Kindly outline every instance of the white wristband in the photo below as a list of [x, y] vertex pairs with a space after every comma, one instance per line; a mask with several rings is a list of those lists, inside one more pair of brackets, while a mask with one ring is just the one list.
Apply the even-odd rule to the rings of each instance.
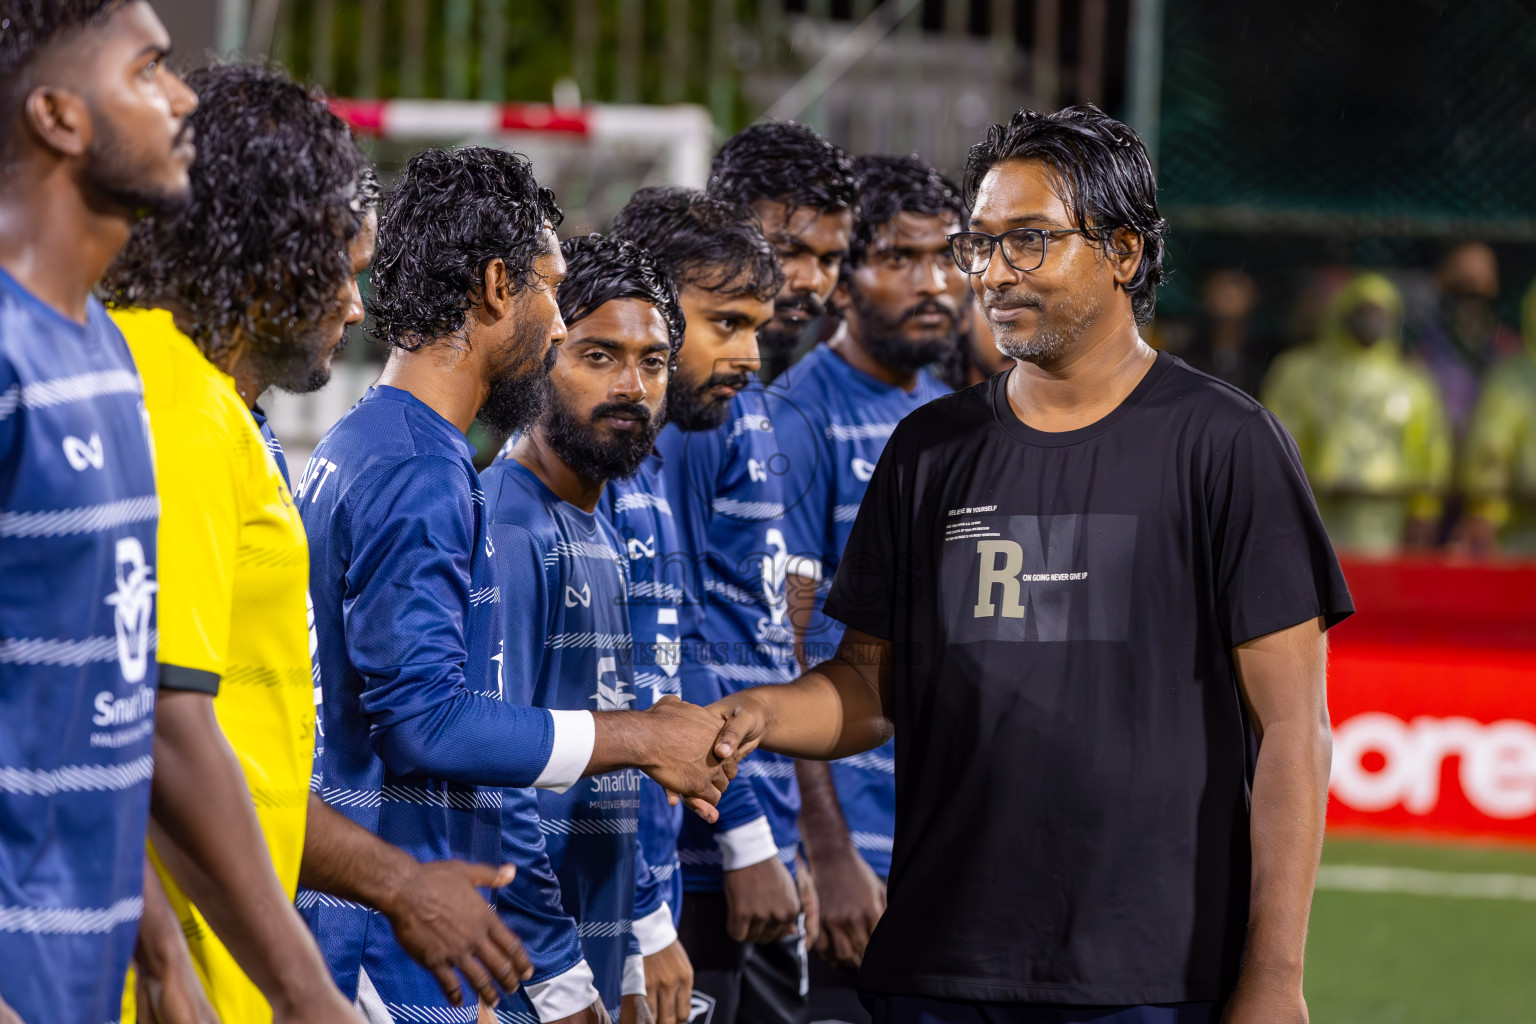
[[533, 786], [559, 793], [565, 792], [581, 778], [591, 760], [595, 745], [595, 719], [590, 711], [553, 710], [548, 712], [551, 716], [554, 728], [554, 741], [549, 759]]
[[716, 837], [722, 856], [722, 871], [732, 871], [747, 867], [778, 856], [778, 849], [767, 820], [765, 815], [738, 827], [718, 833]]
[[668, 903], [663, 902], [658, 909], [633, 922], [633, 931], [639, 944], [641, 955], [647, 957], [657, 954], [677, 941], [678, 935], [672, 919], [672, 913]]
[[598, 1001], [600, 997], [595, 987], [594, 975], [584, 958], [564, 973], [538, 983], [524, 984], [524, 990], [532, 1003], [541, 1022], [557, 1021], [585, 1010]]
[[624, 962], [621, 989], [621, 996], [637, 995], [644, 997], [647, 993], [643, 957], [639, 955], [627, 956]]

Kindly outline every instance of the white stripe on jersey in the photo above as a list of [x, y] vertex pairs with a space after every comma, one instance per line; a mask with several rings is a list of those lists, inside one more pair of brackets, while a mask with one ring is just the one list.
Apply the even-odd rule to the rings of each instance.
[[478, 1020], [478, 1000], [475, 1005], [467, 1007], [443, 1007], [427, 1005], [411, 1005], [386, 1002], [384, 1006], [395, 1024], [475, 1024]]
[[671, 517], [673, 513], [667, 497], [647, 492], [636, 491], [622, 494], [617, 497], [614, 504], [615, 513], [644, 508], [652, 508], [660, 514]]
[[631, 581], [628, 586], [629, 597], [636, 598], [652, 599], [672, 603], [682, 603], [685, 598], [685, 592], [679, 587], [671, 583], [656, 581]]
[[841, 441], [850, 441], [870, 439], [889, 439], [898, 424], [892, 422], [886, 423], [872, 423], [850, 424], [830, 423], [825, 430], [826, 437]]
[[603, 648], [626, 649], [633, 647], [633, 640], [631, 634], [613, 634], [590, 632], [551, 634], [546, 639], [546, 646], [552, 648]]
[[582, 835], [633, 834], [638, 831], [638, 820], [633, 818], [619, 819], [541, 819], [540, 826], [541, 832], [548, 835]]
[[729, 498], [715, 498], [712, 503], [713, 510], [717, 513], [739, 519], [755, 521], [766, 521], [782, 518], [786, 512], [782, 503], [758, 501], [745, 501]]
[[105, 908], [27, 907], [0, 907], [0, 932], [9, 933], [68, 935], [103, 934], [129, 923], [137, 922], [142, 914], [143, 904], [142, 895], [119, 900]]
[[860, 508], [860, 504], [838, 504], [834, 506], [833, 515], [833, 520], [840, 523], [847, 522], [855, 522]]
[[[718, 848], [712, 849], [690, 849], [682, 848], [678, 850], [679, 863], [688, 866], [720, 866], [723, 862], [723, 854]], [[798, 850], [798, 844], [790, 844], [778, 848], [777, 853], [781, 862], [789, 864], [795, 861]]]
[[796, 768], [793, 760], [786, 760], [764, 761], [752, 759], [741, 761], [738, 767], [738, 773], [743, 776], [750, 777], [786, 779], [796, 777]]
[[486, 603], [500, 603], [500, 586], [495, 586], [471, 590], [469, 595], [471, 607]]
[[856, 849], [891, 853], [893, 848], [893, 837], [868, 832], [854, 831], [849, 834]]
[[318, 906], [335, 909], [353, 909], [369, 913], [376, 913], [372, 908], [352, 901], [307, 889], [300, 889], [294, 902], [297, 909], [302, 911], [311, 909]]
[[610, 562], [619, 561], [619, 555], [614, 549], [605, 543], [585, 542], [571, 542], [562, 540], [556, 542], [545, 557], [545, 561], [549, 562], [549, 554], [578, 558], [587, 558]]
[[39, 408], [76, 402], [113, 394], [142, 394], [142, 386], [138, 374], [130, 370], [115, 370], [94, 372], [13, 386], [0, 396], [0, 422], [16, 412], [17, 407]]
[[[49, 640], [36, 638], [0, 639], [0, 664], [41, 665], [79, 667], [92, 663], [117, 661], [119, 657], [116, 636], [86, 638], [82, 640]], [[150, 652], [157, 650], [158, 630], [152, 630], [148, 638], [146, 650]]]
[[886, 774], [894, 774], [894, 759], [872, 752], [864, 752], [837, 760], [835, 764]]
[[473, 810], [479, 808], [500, 808], [502, 803], [500, 789], [477, 789], [472, 792], [457, 790], [444, 791], [430, 790], [420, 787], [394, 786], [382, 786], [380, 793], [382, 801], [452, 808], [462, 810]]
[[711, 663], [709, 667], [722, 679], [733, 682], [739, 682], [763, 684], [783, 683], [793, 678], [793, 674], [787, 667], [783, 669], [757, 665], [740, 665], [725, 663]]
[[633, 931], [633, 922], [629, 920], [617, 921], [586, 921], [578, 922], [577, 927], [578, 937], [613, 938], [629, 934]]
[[153, 773], [153, 755], [145, 755], [132, 761], [117, 765], [70, 765], [48, 770], [0, 766], [0, 792], [33, 796], [51, 796], [65, 792], [122, 791], [149, 780]]
[[374, 790], [358, 790], [327, 788], [321, 792], [322, 801], [334, 807], [375, 808], [380, 806], [382, 799], [381, 794]]
[[159, 501], [155, 494], [94, 505], [62, 510], [0, 513], [0, 537], [34, 538], [55, 537], [83, 533], [95, 533], [125, 525], [153, 520], [159, 515]]

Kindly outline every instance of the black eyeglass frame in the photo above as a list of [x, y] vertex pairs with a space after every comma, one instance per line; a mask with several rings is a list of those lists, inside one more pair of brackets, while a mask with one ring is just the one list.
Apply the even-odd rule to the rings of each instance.
[[[975, 276], [986, 272], [994, 255], [1001, 249], [1006, 263], [1019, 273], [1031, 273], [1044, 264], [1050, 238], [1059, 235], [1080, 234], [1091, 235], [1096, 233], [1088, 229], [1045, 229], [1020, 227], [995, 235], [974, 231], [955, 232], [946, 236], [951, 256], [958, 268], [968, 275]], [[1033, 267], [1020, 267], [1008, 257], [1006, 246], [999, 245], [1005, 237], [1022, 233], [1040, 236], [1041, 258]], [[958, 240], [968, 236], [988, 239], [990, 249], [985, 263], [978, 270], [970, 270], [962, 263], [956, 248]]]

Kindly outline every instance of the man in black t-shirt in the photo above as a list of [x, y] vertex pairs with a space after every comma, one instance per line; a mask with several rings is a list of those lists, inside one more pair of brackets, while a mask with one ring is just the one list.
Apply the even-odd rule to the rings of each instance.
[[1274, 418], [1247, 395], [1146, 346], [1137, 331], [1152, 315], [1165, 233], [1147, 154], [1132, 130], [1088, 106], [1046, 116], [1023, 110], [971, 150], [965, 179], [972, 229], [950, 237], [1001, 349], [1015, 361], [1010, 371], [917, 410], [900, 423], [874, 472], [825, 609], [849, 627], [837, 655], [790, 684], [746, 690], [715, 706], [725, 719], [716, 753], [734, 757], [758, 746], [802, 758], [840, 758], [875, 746], [896, 731], [896, 828], [887, 910], [864, 956], [860, 985], [878, 1024], [1096, 1022], [1103, 1024], [1306, 1022], [1301, 959], [1323, 828], [1331, 749], [1324, 690], [1326, 630], [1353, 609], [1292, 442]]

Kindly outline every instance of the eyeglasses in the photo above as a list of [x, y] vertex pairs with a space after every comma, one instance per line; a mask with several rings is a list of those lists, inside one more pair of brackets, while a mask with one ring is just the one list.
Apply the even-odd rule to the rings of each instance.
[[977, 275], [986, 271], [993, 255], [995, 244], [1001, 243], [1004, 258], [1013, 269], [1021, 273], [1029, 273], [1041, 267], [1045, 259], [1048, 239], [1053, 236], [1088, 233], [1083, 229], [1058, 229], [1018, 228], [996, 235], [970, 231], [951, 234], [947, 237], [953, 259], [960, 269], [969, 275]]

